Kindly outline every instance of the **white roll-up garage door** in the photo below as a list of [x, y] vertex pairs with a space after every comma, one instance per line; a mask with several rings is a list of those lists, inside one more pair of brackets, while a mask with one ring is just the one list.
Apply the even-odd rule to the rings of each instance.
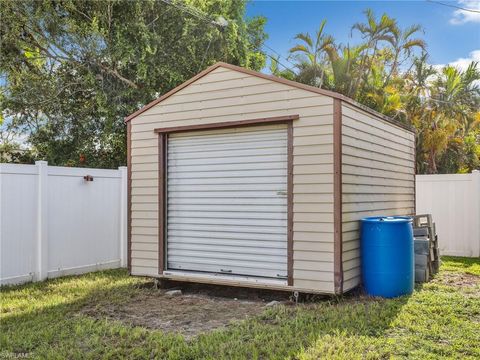
[[279, 278], [287, 278], [287, 125], [266, 126], [171, 134], [168, 139], [167, 186], [167, 269], [179, 270]]

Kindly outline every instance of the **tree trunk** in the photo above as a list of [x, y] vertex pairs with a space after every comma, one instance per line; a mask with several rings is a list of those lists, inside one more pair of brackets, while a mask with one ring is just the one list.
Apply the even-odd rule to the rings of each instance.
[[383, 88], [385, 88], [388, 84], [391, 78], [394, 74], [398, 65], [398, 62], [399, 52], [397, 48], [395, 55], [393, 63], [389, 73], [385, 81], [384, 82]]
[[429, 152], [429, 168], [428, 170], [429, 174], [437, 174], [438, 170], [437, 171], [436, 160], [436, 154], [434, 150], [432, 148]]

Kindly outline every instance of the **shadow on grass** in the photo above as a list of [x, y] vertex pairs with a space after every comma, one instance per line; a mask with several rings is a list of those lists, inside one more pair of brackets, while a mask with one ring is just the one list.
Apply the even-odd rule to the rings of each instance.
[[[320, 340], [334, 345], [334, 340], [340, 333], [342, 338], [379, 338], [383, 336], [408, 300], [408, 296], [390, 300], [371, 298], [356, 294], [338, 298], [330, 298], [317, 302], [268, 308], [260, 315], [233, 324], [229, 327], [202, 334], [189, 341], [180, 336], [131, 326], [115, 321], [87, 316], [80, 311], [86, 306], [119, 305], [130, 301], [138, 294], [153, 291], [147, 285], [147, 280], [128, 277], [123, 271], [107, 271], [99, 273], [53, 280], [38, 284], [2, 289], [6, 301], [12, 300], [13, 308], [4, 310], [1, 323], [0, 348], [13, 352], [33, 352], [38, 358], [91, 358], [110, 357], [187, 359], [210, 358], [240, 359], [301, 357], [304, 349], [314, 346]], [[171, 307], [175, 306], [176, 299], [172, 298]]]

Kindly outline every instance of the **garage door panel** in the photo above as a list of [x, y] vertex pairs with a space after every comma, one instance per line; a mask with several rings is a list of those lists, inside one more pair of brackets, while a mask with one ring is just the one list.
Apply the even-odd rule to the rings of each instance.
[[170, 190], [169, 193], [169, 201], [173, 199], [212, 199], [212, 201], [223, 199], [236, 199], [240, 200], [251, 199], [261, 199], [261, 201], [282, 199], [276, 197], [272, 197], [272, 193], [269, 191], [217, 191], [214, 192], [210, 191], [183, 192], [183, 191]]
[[282, 278], [287, 276], [287, 137], [286, 125], [282, 129], [277, 127], [270, 129], [264, 128], [257, 133], [250, 128], [227, 133], [217, 132], [182, 134], [170, 136], [168, 141], [167, 192], [168, 196], [167, 215], [167, 268], [230, 274]]
[[174, 261], [169, 262], [169, 268], [177, 270], [186, 270], [199, 272], [216, 273], [236, 275], [241, 275], [272, 278], [287, 278], [286, 272], [277, 272], [278, 265], [272, 266], [270, 267], [254, 268], [248, 263], [243, 266], [236, 264], [229, 263], [225, 265], [215, 263], [213, 264], [195, 261], [191, 261], [186, 268], [184, 259], [178, 262]]
[[254, 145], [260, 148], [259, 143], [272, 142], [284, 140], [286, 138], [286, 134], [281, 131], [270, 131], [268, 132], [254, 132], [239, 134], [230, 134], [206, 136], [178, 137], [176, 138], [172, 135], [171, 139], [177, 139], [178, 141], [173, 141], [169, 147], [173, 150], [183, 148], [188, 149], [194, 146], [207, 145], [209, 150], [211, 146], [221, 145], [246, 144]]
[[229, 239], [225, 242], [225, 238], [218, 239], [206, 237], [201, 238], [199, 237], [187, 237], [183, 236], [181, 237], [169, 236], [170, 241], [169, 245], [169, 249], [193, 249], [197, 250], [208, 249], [212, 251], [239, 252], [243, 251], [248, 252], [258, 253], [258, 248], [263, 248], [262, 253], [273, 255], [284, 254], [284, 250], [287, 248], [286, 244], [279, 248], [277, 242], [282, 239], [271, 240], [239, 239]]
[[278, 177], [285, 178], [286, 176], [285, 170], [280, 168], [278, 169], [267, 169], [249, 170], [250, 176], [245, 176], [244, 171], [234, 170], [221, 170], [217, 171], [211, 170], [208, 166], [208, 171], [204, 171], [205, 167], [199, 171], [197, 171], [193, 174], [189, 171], [185, 171], [181, 172], [177, 171], [174, 172], [170, 171], [169, 181], [171, 182], [175, 179], [206, 179], [227, 178], [240, 178], [247, 179], [252, 178], [258, 181], [262, 178], [266, 176], [271, 177]]
[[[170, 172], [185, 171], [191, 171], [192, 169], [196, 171], [202, 171], [207, 169], [195, 169], [190, 166], [207, 165], [216, 165], [220, 168], [230, 164], [257, 164], [261, 162], [268, 163], [277, 163], [285, 161], [287, 154], [282, 152], [283, 153], [276, 152], [272, 154], [261, 155], [257, 154], [241, 155], [237, 155], [235, 152], [222, 150], [220, 153], [208, 152], [209, 156], [207, 157], [201, 157], [202, 151], [198, 151], [189, 153], [189, 157], [184, 156], [180, 156], [177, 154], [169, 154], [169, 168]], [[208, 171], [214, 169], [214, 167], [209, 167]], [[277, 150], [274, 147], [272, 151]], [[237, 170], [235, 167], [233, 170]]]
[[204, 131], [200, 132], [192, 132], [189, 134], [182, 134], [178, 133], [171, 135], [171, 138], [181, 139], [181, 142], [176, 142], [171, 146], [180, 146], [189, 143], [209, 143], [223, 141], [235, 141], [241, 139], [245, 141], [251, 142], [255, 140], [267, 138], [267, 139], [284, 138], [284, 133], [280, 131], [281, 129], [262, 130], [252, 131], [244, 131], [240, 129], [238, 132], [230, 132], [223, 130], [221, 130], [211, 134], [206, 134]]
[[191, 251], [182, 249], [170, 249], [170, 255], [173, 262], [177, 258], [184, 257], [194, 259], [205, 259], [209, 261], [216, 261], [222, 263], [222, 262], [226, 263], [226, 260], [230, 260], [249, 263], [251, 267], [253, 262], [255, 265], [267, 263], [283, 264], [287, 254], [285, 249], [283, 254], [272, 255], [267, 251], [266, 251], [260, 255], [250, 252], [251, 249], [243, 249], [237, 253], [230, 249], [230, 251], [220, 251], [220, 248], [215, 251], [211, 251], [205, 247], [202, 251], [197, 249]]
[[274, 204], [264, 205], [266, 204], [209, 204], [205, 205], [193, 204], [172, 204], [168, 206], [168, 210], [173, 212], [176, 211], [182, 211], [213, 212], [233, 212], [237, 213], [246, 212], [269, 212], [276, 213], [278, 217], [283, 219], [285, 214], [279, 214], [280, 212], [284, 212], [287, 210], [287, 206], [282, 204], [278, 205]]
[[177, 161], [183, 160], [187, 160], [216, 161], [219, 155], [218, 151], [222, 151], [222, 157], [227, 157], [235, 161], [241, 161], [245, 160], [248, 161], [248, 157], [253, 156], [272, 156], [273, 159], [281, 157], [283, 155], [287, 154], [287, 149], [283, 149], [279, 150], [277, 146], [271, 146], [269, 147], [265, 146], [261, 148], [243, 148], [240, 150], [236, 150], [235, 153], [227, 153], [223, 150], [213, 151], [208, 152], [210, 153], [199, 152], [175, 152], [175, 151], [171, 154], [171, 158]]
[[168, 223], [168, 230], [185, 230], [203, 232], [207, 232], [209, 233], [215, 231], [219, 232], [232, 233], [238, 232], [241, 233], [250, 233], [273, 234], [287, 234], [286, 226], [281, 228], [277, 227], [270, 227], [264, 226], [256, 228], [252, 228], [248, 226], [224, 226], [220, 227], [216, 225], [194, 224], [190, 224]]
[[286, 191], [286, 186], [282, 187], [277, 186], [281, 184], [217, 184], [195, 185], [190, 185], [187, 184], [183, 185], [168, 185], [168, 191], [177, 192], [188, 192], [209, 191], [213, 192], [230, 191], [234, 192], [241, 191], [249, 192], [256, 191], [272, 191], [271, 196], [276, 196], [276, 191]]
[[284, 222], [282, 219], [276, 220], [271, 219], [265, 220], [248, 219], [224, 218], [211, 218], [205, 217], [201, 218], [183, 217], [176, 217], [172, 218], [168, 217], [168, 224], [174, 225], [177, 224], [194, 224], [192, 225], [200, 224], [213, 225], [221, 227], [226, 226], [237, 226], [250, 227], [255, 226], [260, 228], [265, 227], [269, 228], [274, 227], [283, 227]]
[[272, 198], [270, 194], [270, 197], [203, 197], [186, 197], [170, 196], [170, 201], [168, 202], [172, 205], [264, 205], [284, 205], [284, 199], [280, 197], [276, 198]]
[[[171, 186], [178, 185], [191, 185], [226, 184], [267, 184], [273, 185], [272, 191], [281, 190], [281, 186], [286, 182], [286, 176], [276, 176], [264, 177], [257, 175], [252, 176], [254, 177], [241, 176], [243, 177], [238, 176], [222, 177], [199, 178], [189, 177], [169, 179], [169, 183]], [[193, 176], [189, 174], [186, 176]]]
[[[252, 275], [261, 276], [264, 274], [257, 273], [257, 269], [268, 270], [276, 271], [273, 276], [277, 278], [277, 275], [286, 276], [286, 272], [280, 271], [277, 269], [282, 265], [278, 263], [270, 261], [257, 261], [253, 267], [252, 262], [248, 259], [244, 261], [228, 259], [219, 259], [208, 257], [200, 257], [191, 255], [189, 256], [172, 256], [170, 263], [174, 265], [176, 269], [189, 270], [206, 271], [200, 265], [210, 265], [213, 272], [221, 273], [228, 272], [235, 273], [245, 275]], [[235, 269], [237, 268], [243, 268], [243, 273]]]
[[215, 151], [219, 152], [219, 156], [223, 150], [223, 152], [234, 151], [239, 148], [251, 149], [260, 148], [258, 149], [271, 148], [278, 148], [282, 146], [284, 142], [284, 139], [269, 139], [266, 138], [262, 139], [258, 139], [259, 144], [252, 144], [252, 142], [247, 140], [237, 141], [228, 141], [215, 143], [209, 142], [211, 143], [204, 144], [176, 145], [169, 146], [169, 150], [173, 155], [179, 153], [192, 153], [198, 151]]
[[[271, 219], [276, 220], [284, 220], [287, 218], [287, 214], [278, 215], [277, 212], [272, 211], [256, 212], [250, 211], [246, 212], [242, 211], [220, 212], [212, 211], [190, 211], [188, 205], [179, 206], [177, 210], [169, 210], [169, 219], [182, 218], [201, 218], [199, 219], [207, 218], [230, 219], [245, 220], [252, 219], [263, 220], [267, 220]], [[182, 207], [186, 208], [183, 212]], [[280, 210], [284, 207], [281, 205]], [[234, 208], [234, 205], [230, 206]]]
[[277, 234], [275, 233], [235, 233], [216, 231], [203, 232], [188, 230], [175, 230], [169, 229], [168, 232], [169, 239], [177, 238], [177, 241], [191, 241], [192, 238], [198, 239], [198, 241], [205, 241], [205, 239], [212, 239], [212, 241], [221, 240], [221, 244], [225, 243], [226, 239], [230, 243], [235, 243], [235, 240], [242, 241], [250, 241], [250, 240], [262, 242], [271, 242], [271, 246], [275, 246], [275, 243], [281, 243], [285, 235], [284, 233]]
[[[171, 256], [170, 263], [185, 264], [181, 269], [188, 269], [192, 267], [196, 264], [198, 265], [202, 264], [216, 266], [214, 272], [228, 272], [223, 270], [227, 270], [239, 267], [247, 269], [268, 269], [276, 271], [275, 276], [278, 274], [279, 262], [273, 261], [266, 261], [262, 259], [252, 264], [252, 260], [245, 257], [245, 260], [230, 259], [225, 257], [220, 258], [220, 257], [207, 256], [203, 257], [199, 256], [199, 252], [192, 252], [190, 254]], [[201, 267], [197, 266], [192, 270], [202, 271]], [[261, 276], [264, 274], [255, 274]]]

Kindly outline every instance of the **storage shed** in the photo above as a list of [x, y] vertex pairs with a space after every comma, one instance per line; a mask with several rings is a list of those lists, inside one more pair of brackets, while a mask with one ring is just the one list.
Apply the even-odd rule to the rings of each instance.
[[128, 129], [129, 214], [128, 229], [128, 266], [131, 274], [184, 281], [276, 289], [312, 293], [341, 294], [360, 284], [359, 219], [366, 216], [415, 214], [415, 135], [410, 129], [339, 94], [224, 63], [217, 63], [126, 118]]

